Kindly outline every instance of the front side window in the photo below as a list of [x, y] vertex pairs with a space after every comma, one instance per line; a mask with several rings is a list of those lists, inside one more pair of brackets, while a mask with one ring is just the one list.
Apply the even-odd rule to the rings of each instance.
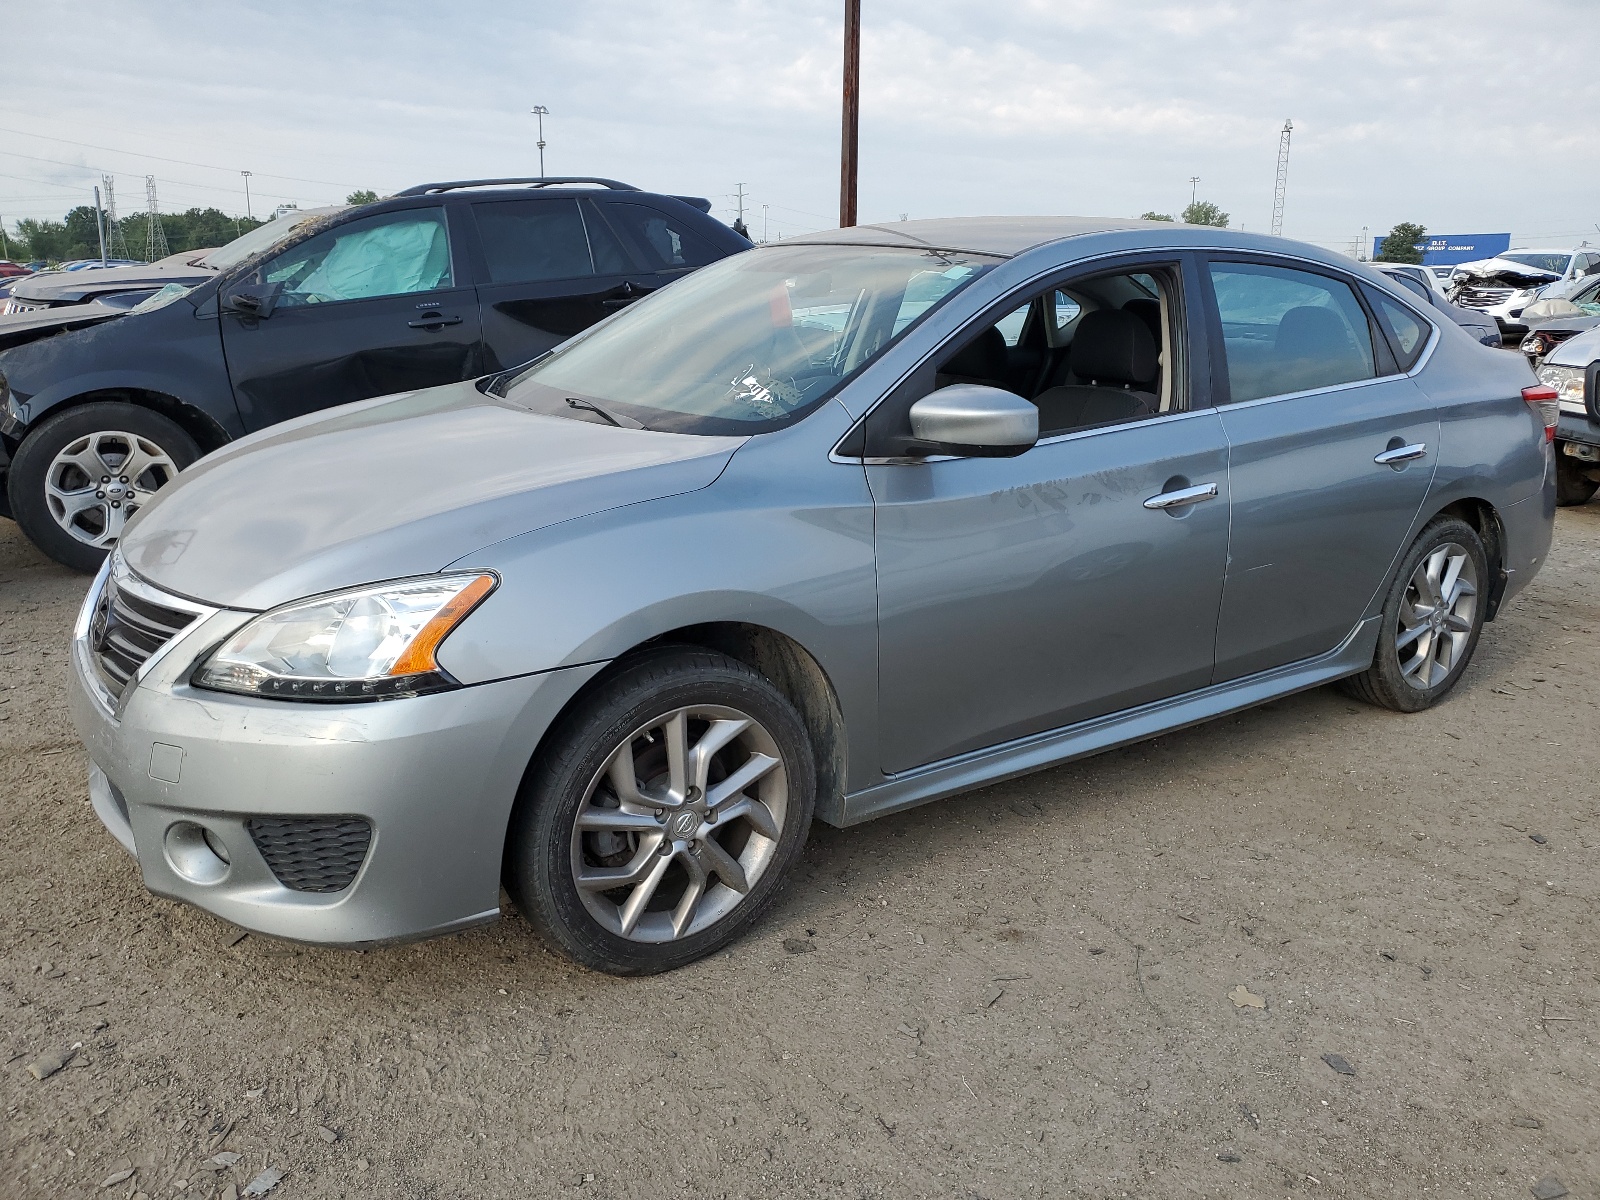
[[428, 208], [391, 213], [335, 227], [296, 245], [262, 267], [266, 282], [283, 284], [277, 306], [291, 307], [423, 292], [452, 286], [450, 251], [443, 208]]
[[843, 381], [882, 353], [894, 338], [993, 265], [994, 259], [971, 253], [814, 245], [765, 248], [733, 256], [677, 281], [559, 349], [504, 385], [507, 399], [538, 411], [590, 420], [589, 410], [570, 407], [568, 398], [585, 401], [648, 428], [688, 433], [749, 434], [786, 426], [814, 409]]
[[1251, 263], [1213, 262], [1209, 268], [1222, 327], [1231, 402], [1238, 402], [1328, 387], [1376, 377], [1369, 320], [1350, 286], [1343, 281], [1307, 271]]

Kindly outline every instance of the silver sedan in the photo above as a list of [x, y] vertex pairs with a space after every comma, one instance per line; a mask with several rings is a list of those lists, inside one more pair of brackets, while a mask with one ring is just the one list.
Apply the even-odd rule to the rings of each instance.
[[72, 712], [90, 753], [93, 806], [156, 891], [280, 937], [350, 945], [444, 933], [497, 917], [502, 884], [540, 934], [584, 964], [620, 974], [666, 970], [716, 950], [758, 919], [800, 853], [813, 818], [843, 827], [1332, 681], [1389, 710], [1426, 709], [1459, 682], [1486, 622], [1531, 579], [1552, 539], [1556, 399], [1519, 357], [1487, 349], [1380, 274], [1308, 245], [1226, 231], [1114, 220], [995, 217], [858, 227], [751, 250], [675, 283], [527, 366], [482, 380], [359, 403], [272, 428], [203, 458], [139, 512], [86, 598], [73, 639]]

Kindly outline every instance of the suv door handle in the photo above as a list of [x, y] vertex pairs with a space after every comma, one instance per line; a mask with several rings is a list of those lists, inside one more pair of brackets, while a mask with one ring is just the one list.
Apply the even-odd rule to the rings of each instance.
[[1374, 461], [1377, 465], [1393, 466], [1417, 460], [1427, 456], [1427, 444], [1417, 443], [1388, 450], [1375, 456]]
[[1219, 489], [1215, 483], [1206, 483], [1186, 488], [1160, 493], [1145, 500], [1142, 505], [1147, 509], [1156, 510], [1166, 510], [1199, 503], [1217, 497]]
[[438, 329], [448, 325], [461, 324], [462, 317], [455, 315], [447, 315], [436, 312], [424, 314], [408, 322], [410, 328]]
[[641, 296], [628, 296], [630, 297], [608, 299], [601, 301], [602, 306], [609, 308], [620, 308], [629, 305], [642, 298]]

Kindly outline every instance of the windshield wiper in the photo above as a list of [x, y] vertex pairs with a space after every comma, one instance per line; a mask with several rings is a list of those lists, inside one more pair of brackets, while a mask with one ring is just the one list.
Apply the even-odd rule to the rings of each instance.
[[593, 412], [610, 424], [619, 428], [644, 429], [643, 424], [633, 418], [624, 416], [618, 417], [592, 401], [576, 397], [565, 397], [565, 402], [569, 407]]

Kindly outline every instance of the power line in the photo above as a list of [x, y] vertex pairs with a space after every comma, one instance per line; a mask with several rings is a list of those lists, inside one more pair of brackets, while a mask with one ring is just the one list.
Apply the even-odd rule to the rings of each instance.
[[[84, 164], [27, 155], [7, 150], [0, 150], [0, 154], [40, 162], [67, 167], [75, 170], [92, 174], [103, 173], [100, 169]], [[187, 180], [169, 180], [169, 183], [188, 188], [221, 192], [235, 195], [239, 194], [234, 188], [217, 185], [209, 185]], [[303, 197], [287, 194], [255, 193], [281, 200], [298, 200]], [[69, 187], [70, 185], [51, 184], [50, 181], [32, 180], [51, 186]]]
[[[0, 132], [4, 132], [130, 156], [215, 170], [233, 172], [235, 168], [172, 158], [76, 141], [71, 139], [0, 127]], [[268, 172], [257, 172], [266, 177], [338, 187], [351, 187], [355, 185], [340, 182], [279, 175]]]

